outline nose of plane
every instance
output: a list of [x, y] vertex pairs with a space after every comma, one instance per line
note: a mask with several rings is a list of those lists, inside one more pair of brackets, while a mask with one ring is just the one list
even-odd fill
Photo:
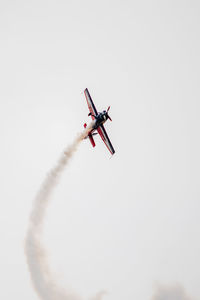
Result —
[[110, 108], [110, 106], [109, 106], [106, 113], [107, 119], [109, 119], [111, 122], [112, 120], [108, 114], [108, 112]]

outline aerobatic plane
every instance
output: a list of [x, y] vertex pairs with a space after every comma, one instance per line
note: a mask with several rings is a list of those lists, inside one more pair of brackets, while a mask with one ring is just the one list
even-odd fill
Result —
[[[95, 142], [93, 136], [99, 133], [103, 141], [112, 155], [116, 152], [115, 151], [113, 147], [107, 134], [103, 124], [109, 119], [111, 122], [112, 120], [108, 114], [108, 112], [110, 108], [110, 105], [107, 110], [106, 112], [105, 110], [102, 112], [97, 112], [96, 108], [94, 104], [87, 88], [84, 91], [85, 96], [87, 101], [88, 107], [90, 112], [89, 112], [88, 116], [91, 116], [92, 120], [94, 120], [94, 124], [92, 130], [89, 132], [87, 137], [85, 138], [89, 138], [91, 143], [94, 148], [95, 146]], [[87, 126], [86, 122], [84, 125], [85, 129]]]

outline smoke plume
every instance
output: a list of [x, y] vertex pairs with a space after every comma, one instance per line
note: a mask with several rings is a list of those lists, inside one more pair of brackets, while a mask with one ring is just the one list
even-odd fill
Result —
[[[49, 267], [46, 253], [41, 242], [41, 237], [46, 210], [53, 190], [58, 182], [60, 176], [77, 149], [80, 143], [87, 135], [93, 125], [93, 121], [82, 133], [77, 136], [73, 143], [64, 150], [60, 158], [55, 166], [47, 175], [34, 201], [32, 211], [30, 216], [29, 225], [25, 241], [25, 253], [32, 283], [35, 290], [40, 300], [81, 300], [80, 296], [73, 292], [60, 287], [56, 281]], [[158, 286], [151, 300], [191, 300], [186, 293], [183, 287], [179, 285], [174, 285], [168, 287], [162, 286]], [[106, 293], [105, 291], [101, 291], [91, 298], [89, 300], [101, 300]]]
[[186, 293], [186, 292], [182, 286], [178, 284], [175, 284], [171, 286], [158, 286], [156, 291], [153, 297], [152, 296], [152, 300], [191, 300], [191, 299]]
[[[58, 285], [53, 275], [50, 271], [45, 250], [42, 246], [41, 241], [41, 236], [45, 214], [52, 192], [58, 182], [60, 176], [66, 166], [73, 155], [77, 149], [80, 143], [87, 135], [93, 125], [92, 121], [91, 124], [80, 134], [77, 137], [72, 144], [65, 149], [60, 158], [55, 166], [47, 175], [34, 201], [27, 234], [25, 241], [25, 252], [30, 273], [31, 280], [35, 290], [41, 300], [80, 300], [80, 297], [74, 293], [65, 290]], [[98, 300], [101, 300], [101, 294], [99, 294]]]

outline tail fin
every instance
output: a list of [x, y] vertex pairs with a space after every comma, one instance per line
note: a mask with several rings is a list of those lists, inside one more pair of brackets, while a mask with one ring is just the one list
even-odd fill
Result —
[[95, 147], [95, 144], [92, 134], [89, 134], [88, 136], [93, 147]]
[[[89, 133], [88, 136], [85, 137], [85, 139], [89, 137], [91, 143], [93, 147], [95, 147], [95, 143], [93, 137], [94, 134]], [[87, 126], [86, 122], [84, 125], [84, 128], [88, 127]]]

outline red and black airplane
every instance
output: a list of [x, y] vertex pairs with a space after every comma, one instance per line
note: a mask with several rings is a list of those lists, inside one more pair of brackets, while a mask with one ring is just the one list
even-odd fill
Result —
[[[98, 113], [94, 104], [87, 88], [84, 91], [90, 113], [89, 112], [88, 116], [91, 116], [92, 120], [94, 120], [94, 124], [92, 130], [89, 132], [87, 137], [85, 138], [89, 138], [91, 143], [93, 147], [95, 147], [95, 143], [93, 137], [95, 135], [99, 133], [103, 141], [112, 155], [116, 152], [115, 151], [109, 139], [103, 124], [109, 119], [111, 122], [112, 120], [108, 114], [108, 112], [110, 108], [110, 105], [107, 110], [108, 111], [103, 110], [105, 111]], [[86, 122], [84, 125], [85, 129], [87, 126]]]

